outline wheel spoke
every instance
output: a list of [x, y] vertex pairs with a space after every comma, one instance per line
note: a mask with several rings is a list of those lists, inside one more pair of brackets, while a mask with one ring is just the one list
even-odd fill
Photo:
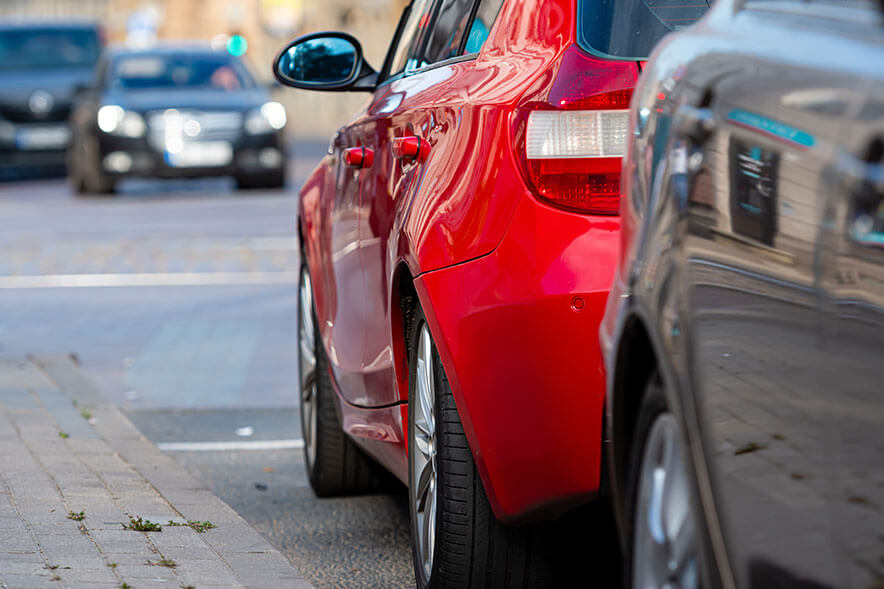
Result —
[[434, 399], [434, 386], [432, 352], [432, 344], [428, 330], [425, 325], [421, 330], [420, 335], [417, 364], [417, 383], [418, 400], [423, 420], [423, 428], [429, 436], [435, 432], [433, 413]]
[[428, 496], [433, 494], [435, 474], [433, 470], [432, 460], [427, 460], [421, 470], [417, 484], [417, 511], [422, 512], [426, 512], [426, 505], [428, 500]]
[[432, 564], [435, 540], [436, 500], [435, 477], [432, 478], [428, 492], [429, 499], [427, 508], [424, 513], [426, 545], [427, 562]]
[[315, 383], [316, 375], [315, 369], [310, 369], [302, 378], [302, 391], [301, 399], [308, 402], [313, 401], [316, 382]]
[[314, 313], [310, 278], [306, 268], [302, 268], [299, 290], [298, 325], [298, 335], [300, 394], [300, 402], [302, 433], [305, 442], [306, 458], [309, 469], [312, 465], [315, 459], [318, 434], [317, 413], [317, 374], [315, 325], [313, 319]]

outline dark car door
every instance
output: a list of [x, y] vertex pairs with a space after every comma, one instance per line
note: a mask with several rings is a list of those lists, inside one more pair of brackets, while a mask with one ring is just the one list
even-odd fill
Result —
[[884, 430], [884, 285], [884, 103], [884, 31], [877, 6], [867, 5], [865, 24], [854, 25], [850, 48], [876, 67], [868, 68], [857, 86], [868, 89], [861, 106], [851, 113], [851, 119], [845, 127], [845, 141], [832, 163], [819, 251], [824, 335], [824, 386], [829, 395], [822, 407], [834, 427], [829, 457], [835, 545], [842, 564], [843, 587], [872, 587], [884, 580]]
[[839, 499], [831, 494], [840, 420], [832, 412], [833, 394], [824, 377], [833, 360], [823, 345], [819, 308], [820, 301], [818, 243], [829, 193], [826, 182], [835, 154], [845, 146], [847, 123], [859, 103], [864, 71], [871, 62], [851, 56], [844, 50], [852, 35], [852, 15], [817, 2], [748, 2], [734, 15], [726, 37], [719, 35], [686, 67], [675, 124], [682, 132], [682, 157], [674, 159], [674, 166], [693, 170], [682, 202], [687, 228], [684, 239], [692, 382], [703, 427], [716, 504], [738, 585], [759, 588], [811, 583], [815, 586], [842, 586], [843, 564], [839, 558], [839, 523], [830, 515]]

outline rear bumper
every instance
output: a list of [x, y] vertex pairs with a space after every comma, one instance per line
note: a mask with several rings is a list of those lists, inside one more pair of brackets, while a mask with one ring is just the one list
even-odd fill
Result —
[[615, 217], [590, 217], [559, 211], [525, 196], [520, 200], [508, 231], [494, 252], [477, 260], [420, 275], [415, 282], [443, 361], [476, 463], [494, 512], [500, 520], [511, 523], [553, 517], [595, 496], [599, 488], [605, 379], [598, 342], [598, 330], [613, 275], [619, 243], [619, 220]]

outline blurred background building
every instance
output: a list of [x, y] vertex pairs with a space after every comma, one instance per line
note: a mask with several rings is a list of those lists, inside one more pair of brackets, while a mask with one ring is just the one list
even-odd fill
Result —
[[[199, 40], [227, 47], [233, 52], [243, 52], [257, 78], [268, 83], [271, 79], [271, 62], [278, 51], [292, 38], [309, 32], [334, 29], [350, 32], [360, 40], [369, 63], [376, 68], [380, 66], [406, 0], [224, 0], [0, 0], [0, 21], [44, 19], [51, 20], [86, 20], [101, 23], [110, 43], [148, 44], [154, 40]], [[289, 112], [290, 131], [304, 138], [328, 138], [369, 95], [362, 93], [321, 93], [279, 89], [274, 98], [286, 105]]]

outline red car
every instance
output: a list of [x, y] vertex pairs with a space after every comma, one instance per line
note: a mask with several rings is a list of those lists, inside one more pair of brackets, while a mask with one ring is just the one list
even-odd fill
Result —
[[[299, 325], [302, 423], [310, 482], [321, 497], [376, 489], [387, 470], [409, 486], [417, 586], [543, 585], [543, 547], [530, 539], [534, 522], [554, 518], [600, 494], [605, 377], [596, 335], [611, 283], [618, 250], [620, 169], [626, 141], [628, 102], [648, 47], [668, 29], [645, 3], [592, 0], [413, 0], [402, 16], [383, 66], [377, 72], [364, 61], [358, 41], [346, 33], [321, 33], [299, 38], [280, 53], [273, 70], [281, 82], [301, 89], [371, 92], [365, 107], [337, 132], [325, 157], [302, 188], [298, 229], [302, 246]], [[639, 34], [628, 28], [635, 12], [648, 17]], [[644, 42], [642, 53], [628, 54], [636, 37]], [[621, 58], [607, 55], [618, 42]]]

